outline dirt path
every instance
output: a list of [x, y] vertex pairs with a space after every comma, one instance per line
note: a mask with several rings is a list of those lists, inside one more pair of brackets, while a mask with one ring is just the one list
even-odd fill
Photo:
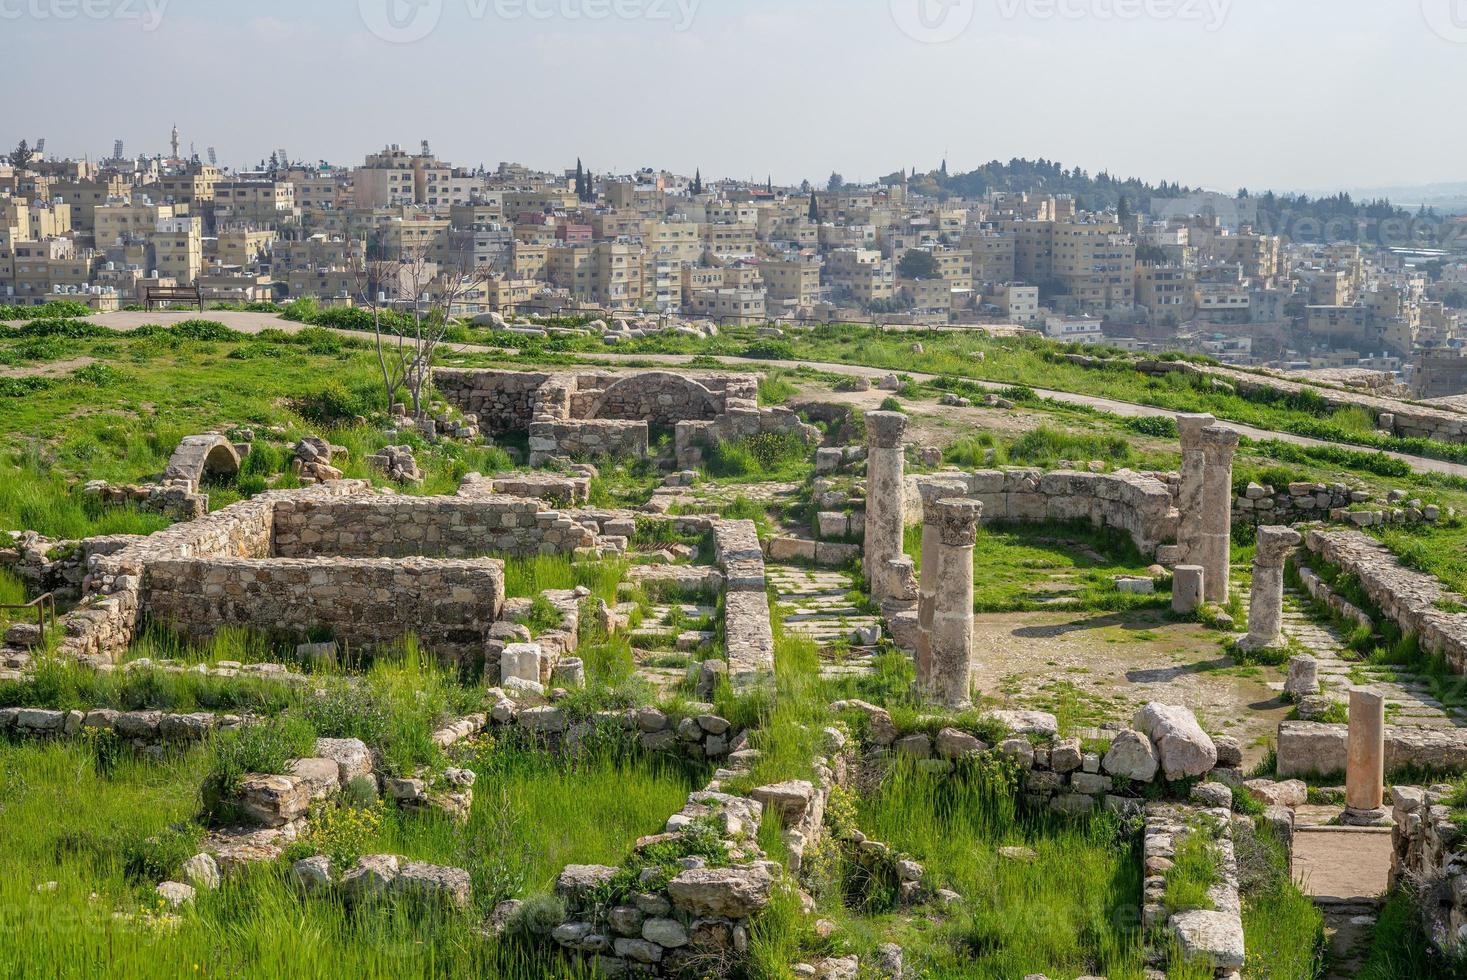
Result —
[[95, 359], [91, 357], [80, 357], [29, 365], [13, 366], [0, 366], [0, 377], [13, 378], [36, 377], [54, 377], [64, 375], [93, 363]]
[[[133, 311], [101, 314], [88, 318], [89, 322], [120, 330], [129, 330], [148, 323], [167, 325], [202, 316], [246, 333], [256, 333], [269, 327], [293, 333], [303, 329], [303, 325], [284, 320], [275, 314], [226, 311], [186, 312], [152, 312]], [[1087, 406], [1127, 417], [1174, 416], [1173, 411], [1095, 396], [1038, 388], [1035, 393], [1060, 402]], [[730, 364], [755, 364], [793, 369], [804, 366], [831, 373], [878, 378], [893, 373], [887, 369], [840, 363], [787, 360], [759, 361], [725, 356], [714, 359]], [[692, 360], [694, 355], [656, 355], [622, 354], [609, 352], [576, 355], [587, 362], [613, 364], [634, 361], [667, 365], [683, 365]], [[1336, 443], [1259, 428], [1228, 420], [1228, 424], [1242, 434], [1257, 439], [1273, 439], [1301, 446], [1334, 447]], [[1386, 454], [1406, 462], [1419, 472], [1434, 472], [1467, 477], [1467, 465], [1397, 453]], [[467, 353], [500, 353], [506, 348], [467, 344], [443, 345], [449, 349]], [[916, 381], [932, 381], [936, 375], [907, 372]], [[973, 382], [994, 391], [1004, 388], [1004, 384], [988, 382]], [[361, 337], [362, 332], [338, 331], [344, 334]]]
[[1234, 736], [1245, 749], [1245, 770], [1263, 757], [1262, 737], [1272, 735], [1289, 708], [1267, 685], [1278, 671], [1233, 667], [1219, 646], [1217, 635], [1194, 623], [1175, 623], [1153, 611], [1122, 613], [1072, 612], [977, 614], [975, 625], [975, 683], [981, 692], [1014, 707], [1031, 707], [1073, 717], [1083, 726], [1097, 726], [1106, 721], [1129, 722], [1137, 707], [1154, 700], [1191, 707], [1209, 730]]

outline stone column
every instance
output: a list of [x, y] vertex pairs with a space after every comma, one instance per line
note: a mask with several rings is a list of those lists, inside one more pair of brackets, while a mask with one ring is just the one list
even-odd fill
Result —
[[1384, 697], [1358, 688], [1350, 691], [1346, 793], [1346, 807], [1341, 822], [1352, 825], [1369, 825], [1384, 819], [1383, 795], [1385, 744]]
[[933, 571], [936, 577], [936, 590], [933, 597], [930, 633], [929, 674], [924, 678], [919, 673], [918, 684], [925, 696], [950, 708], [971, 707], [970, 697], [974, 624], [973, 553], [983, 504], [973, 499], [944, 498], [934, 505], [938, 536]]
[[878, 602], [898, 596], [886, 563], [903, 555], [904, 511], [904, 461], [902, 440], [908, 419], [904, 414], [891, 412], [872, 412], [865, 416], [868, 436], [866, 492], [866, 514], [863, 563], [873, 598]]
[[1195, 613], [1204, 601], [1205, 571], [1200, 565], [1177, 565], [1173, 570], [1172, 607], [1175, 613], [1186, 615]]
[[1303, 698], [1318, 695], [1321, 689], [1318, 679], [1318, 660], [1310, 655], [1301, 655], [1290, 658], [1284, 689], [1285, 695], [1296, 702]]
[[1240, 644], [1244, 649], [1252, 651], [1267, 649], [1277, 646], [1280, 640], [1284, 583], [1284, 564], [1289, 554], [1302, 541], [1302, 536], [1292, 528], [1281, 526], [1265, 526], [1257, 530], [1257, 545], [1252, 572], [1252, 584], [1248, 620], [1248, 634]]
[[938, 560], [937, 555], [940, 544], [940, 536], [937, 504], [943, 498], [964, 496], [967, 486], [959, 481], [931, 481], [918, 484], [923, 506], [923, 519], [920, 558], [921, 569], [918, 597], [918, 626], [915, 654], [916, 671], [919, 678], [931, 677], [931, 651], [930, 636], [934, 599], [939, 588]]
[[1230, 576], [1231, 516], [1233, 498], [1232, 481], [1232, 460], [1240, 439], [1237, 433], [1225, 427], [1213, 425], [1202, 430], [1203, 474], [1198, 538], [1187, 558], [1189, 564], [1200, 565], [1205, 569], [1204, 596], [1208, 602], [1223, 603], [1227, 601]]
[[1201, 535], [1201, 523], [1205, 461], [1202, 444], [1202, 431], [1216, 424], [1215, 416], [1203, 414], [1180, 414], [1176, 418], [1181, 448], [1180, 486], [1177, 504], [1180, 517], [1177, 542], [1183, 563], [1198, 564], [1196, 552]]

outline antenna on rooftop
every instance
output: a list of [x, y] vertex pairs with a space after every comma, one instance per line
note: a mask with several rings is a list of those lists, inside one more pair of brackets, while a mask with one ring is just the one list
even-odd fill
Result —
[[120, 160], [124, 158], [124, 141], [121, 139], [117, 139], [114, 143], [113, 159]]
[[289, 167], [289, 158], [285, 149], [280, 147], [277, 151], [279, 164], [282, 169]]
[[425, 139], [421, 141], [421, 155], [424, 157], [430, 157], [431, 155], [429, 141]]
[[35, 150], [37, 157], [43, 156], [45, 147], [46, 140], [45, 138], [41, 138], [36, 141]]
[[211, 166], [217, 167], [217, 155], [214, 147], [210, 146], [207, 150], [207, 155]]

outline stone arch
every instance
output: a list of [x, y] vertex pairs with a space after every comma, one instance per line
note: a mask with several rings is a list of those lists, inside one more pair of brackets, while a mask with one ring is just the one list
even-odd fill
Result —
[[195, 491], [206, 474], [216, 476], [236, 474], [240, 467], [240, 456], [232, 444], [220, 434], [209, 433], [185, 437], [174, 451], [164, 472], [164, 481], [186, 480]]
[[671, 427], [680, 421], [713, 419], [719, 414], [720, 400], [707, 387], [695, 380], [670, 372], [648, 372], [623, 378], [609, 385], [587, 418], [611, 420], [646, 420], [649, 424]]

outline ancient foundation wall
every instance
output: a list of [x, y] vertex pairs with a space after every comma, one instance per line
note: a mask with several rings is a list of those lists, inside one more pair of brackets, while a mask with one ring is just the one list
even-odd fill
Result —
[[527, 430], [533, 419], [538, 390], [550, 380], [552, 375], [544, 373], [527, 373], [512, 371], [436, 369], [433, 374], [434, 384], [446, 399], [464, 412], [478, 415], [483, 431], [496, 435]]
[[1467, 953], [1467, 860], [1460, 827], [1452, 818], [1452, 810], [1444, 804], [1445, 795], [1441, 790], [1411, 786], [1396, 786], [1391, 789], [1392, 817], [1392, 861], [1389, 881], [1392, 889], [1402, 886], [1413, 887], [1428, 941], [1438, 949], [1458, 959]]
[[426, 498], [375, 496], [334, 500], [292, 500], [275, 505], [273, 555], [280, 557], [400, 558], [414, 556], [461, 558], [495, 554], [522, 556], [541, 554], [571, 554], [578, 548], [594, 547], [598, 542], [594, 525], [583, 524], [569, 514], [548, 510], [542, 500], [508, 497], [432, 497]]
[[751, 401], [747, 407], [733, 407], [713, 420], [703, 421], [682, 421], [677, 423], [674, 438], [678, 467], [686, 469], [694, 468], [703, 461], [703, 449], [714, 444], [767, 434], [794, 434], [810, 445], [816, 445], [820, 439], [820, 429], [803, 422], [795, 412], [786, 408], [759, 408]]
[[143, 605], [149, 615], [194, 638], [205, 639], [224, 626], [244, 626], [301, 642], [323, 631], [346, 648], [369, 649], [392, 643], [411, 633], [443, 659], [451, 661], [481, 657], [486, 635], [504, 605], [504, 564], [496, 560], [459, 561], [427, 559], [192, 559], [164, 559], [150, 563], [143, 582]]
[[529, 425], [530, 466], [540, 466], [553, 457], [562, 456], [578, 459], [636, 459], [646, 455], [649, 447], [649, 429], [647, 421], [607, 420], [572, 420], [568, 421], [536, 421]]
[[714, 524], [715, 558], [725, 574], [727, 590], [724, 599], [725, 644], [731, 682], [738, 688], [772, 678], [774, 667], [774, 646], [766, 584], [764, 559], [756, 528], [752, 521], [719, 521]]
[[[1346, 772], [1348, 757], [1348, 725], [1298, 721], [1286, 721], [1279, 724], [1277, 743], [1277, 773], [1280, 778], [1331, 777]], [[1385, 769], [1387, 774], [1407, 768], [1436, 772], [1467, 772], [1467, 730], [1388, 726], [1385, 730]]]
[[1443, 656], [1456, 673], [1467, 673], [1467, 614], [1447, 612], [1438, 606], [1462, 601], [1462, 597], [1450, 592], [1433, 576], [1404, 567], [1383, 545], [1360, 531], [1350, 530], [1316, 529], [1306, 533], [1305, 542], [1309, 550], [1341, 570], [1356, 576], [1371, 601], [1405, 633], [1415, 634], [1424, 651]]
[[905, 519], [908, 524], [921, 523], [921, 482], [959, 480], [967, 485], [969, 495], [982, 502], [984, 523], [1016, 521], [1086, 521], [1096, 526], [1126, 530], [1142, 554], [1154, 555], [1160, 545], [1175, 542], [1180, 519], [1169, 484], [1152, 475], [1123, 470], [1112, 473], [1046, 472], [1035, 469], [983, 470], [967, 474], [943, 473], [908, 479], [905, 497]]

